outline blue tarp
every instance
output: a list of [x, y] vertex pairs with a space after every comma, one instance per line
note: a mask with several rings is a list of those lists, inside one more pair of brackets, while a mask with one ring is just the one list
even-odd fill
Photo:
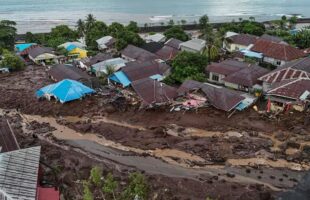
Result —
[[75, 49], [76, 48], [78, 47], [72, 44], [71, 44], [67, 46], [66, 50], [70, 52], [71, 51]]
[[15, 45], [15, 46], [19, 53], [20, 52], [21, 52], [30, 47], [33, 45], [37, 45], [34, 43], [25, 43], [23, 44], [19, 44]]
[[241, 50], [241, 51], [245, 56], [255, 58], [262, 59], [263, 58], [263, 54], [261, 53], [254, 52], [249, 50]]
[[46, 95], [50, 96], [54, 96], [56, 98], [62, 103], [68, 102], [74, 100], [79, 99], [84, 96], [88, 94], [94, 93], [96, 92], [92, 89], [88, 87], [77, 81], [72, 80], [68, 79], [66, 79], [57, 83], [46, 86], [36, 91], [36, 96], [40, 98]]
[[121, 84], [124, 86], [122, 87], [126, 87], [130, 85], [131, 83], [131, 82], [128, 78], [122, 71], [117, 71], [119, 72], [116, 72], [109, 77], [110, 80]]
[[149, 77], [150, 78], [154, 80], [161, 81], [163, 80], [163, 76], [159, 74], [156, 74]]

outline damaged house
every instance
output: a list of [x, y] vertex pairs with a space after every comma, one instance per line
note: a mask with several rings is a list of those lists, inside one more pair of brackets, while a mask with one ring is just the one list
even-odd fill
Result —
[[232, 34], [227, 36], [223, 42], [223, 48], [230, 52], [238, 51], [243, 49], [247, 49], [250, 45], [253, 45], [257, 41], [259, 37], [253, 35], [247, 34]]
[[282, 81], [273, 85], [273, 88], [266, 93], [266, 98], [267, 96], [268, 102], [267, 107], [268, 111], [286, 111], [292, 109], [299, 111], [309, 110], [310, 108], [310, 79], [308, 78], [298, 78], [300, 79]]
[[170, 103], [174, 100], [173, 99], [177, 97], [177, 89], [173, 87], [167, 85], [156, 80], [149, 78], [144, 78], [132, 82], [131, 84], [133, 89], [137, 94], [141, 100], [141, 106], [144, 107], [151, 107], [157, 105], [161, 105], [165, 104]]
[[120, 71], [116, 72], [112, 75], [109, 78], [110, 81], [123, 86], [123, 87], [127, 87], [128, 86], [134, 81], [146, 78], [149, 78], [160, 81], [164, 79], [165, 77], [169, 75], [171, 67], [168, 65], [163, 63], [159, 63], [154, 61], [147, 61], [142, 63], [138, 62], [130, 62], [125, 64], [127, 65], [120, 70]]
[[[226, 88], [221, 87], [205, 83], [201, 83], [196, 81], [191, 80], [187, 80], [182, 84], [178, 90], [178, 95], [181, 96], [187, 96], [192, 99], [191, 93], [200, 90], [202, 95], [206, 98], [207, 103], [220, 110], [227, 111], [225, 112], [230, 112], [234, 110], [234, 109], [241, 110], [242, 110], [247, 107], [250, 106], [253, 101], [249, 101], [246, 95], [243, 94], [236, 91], [230, 90]], [[197, 104], [198, 106], [202, 104], [201, 103]], [[197, 98], [194, 100], [197, 101]], [[200, 101], [201, 99], [202, 98], [198, 99]], [[186, 106], [186, 105], [183, 104], [183, 106]], [[188, 105], [188, 106], [192, 106], [193, 105]]]
[[173, 60], [180, 51], [180, 45], [182, 42], [182, 41], [172, 38], [168, 40], [161, 49], [156, 52], [156, 55], [162, 60], [166, 62], [169, 61]]

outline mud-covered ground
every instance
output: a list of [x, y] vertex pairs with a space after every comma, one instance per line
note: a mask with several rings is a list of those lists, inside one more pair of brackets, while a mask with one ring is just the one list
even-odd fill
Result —
[[[40, 100], [35, 97], [35, 90], [51, 83], [44, 69], [37, 67], [29, 67], [24, 71], [0, 76], [0, 109], [7, 109], [2, 115], [6, 115], [14, 125], [17, 130], [18, 138], [23, 147], [42, 144], [42, 160], [47, 165], [60, 170], [56, 170], [59, 174], [49, 174], [45, 179], [54, 181], [61, 189], [66, 199], [79, 199], [82, 191], [79, 181], [86, 178], [92, 166], [97, 165], [101, 166], [105, 172], [112, 171], [121, 181], [131, 170], [142, 170], [146, 175], [151, 188], [150, 199], [204, 199], [208, 196], [215, 199], [269, 199], [281, 189], [286, 189], [295, 185], [309, 168], [310, 150], [310, 119], [306, 113], [288, 113], [275, 116], [259, 113], [251, 109], [240, 113], [236, 113], [228, 119], [226, 113], [210, 108], [205, 108], [198, 111], [178, 112], [169, 112], [169, 108], [146, 110], [138, 110], [136, 106], [132, 106], [126, 101], [117, 100], [111, 103], [114, 98], [115, 91], [111, 91], [111, 95], [95, 95], [82, 100], [64, 104]], [[148, 170], [147, 163], [142, 166], [127, 166], [124, 159], [112, 159], [113, 152], [105, 156], [92, 147], [86, 142], [97, 142], [103, 147], [108, 146], [116, 150], [127, 151], [139, 156], [153, 157], [172, 166], [195, 169], [212, 173], [194, 179], [190, 175], [178, 176], [160, 171]], [[32, 138], [33, 133], [40, 138]], [[189, 175], [191, 171], [183, 171]], [[46, 139], [52, 137], [52, 142]]]

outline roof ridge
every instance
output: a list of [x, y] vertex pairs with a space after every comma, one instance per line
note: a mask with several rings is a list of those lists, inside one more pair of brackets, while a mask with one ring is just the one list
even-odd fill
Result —
[[285, 84], [281, 85], [280, 86], [273, 89], [269, 91], [268, 92], [268, 93], [273, 92], [273, 91], [287, 86], [299, 81], [306, 80], [310, 80], [310, 79], [304, 78], [298, 78], [294, 80]]

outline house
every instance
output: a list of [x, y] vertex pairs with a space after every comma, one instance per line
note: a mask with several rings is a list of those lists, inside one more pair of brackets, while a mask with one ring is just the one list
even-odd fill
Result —
[[155, 33], [157, 34], [149, 35], [145, 38], [145, 40], [147, 43], [152, 42], [157, 42], [162, 43], [166, 41], [166, 39], [165, 35], [164, 35], [160, 33]]
[[115, 44], [116, 40], [111, 36], [105, 36], [101, 38], [97, 40], [96, 41], [97, 45], [98, 43], [98, 49], [101, 50], [106, 50], [104, 51], [112, 50], [115, 46]]
[[1, 137], [0, 144], [0, 153], [12, 151], [20, 149], [19, 145], [17, 141], [14, 133], [13, 130], [10, 125], [8, 121], [4, 120], [0, 120], [0, 139]]
[[308, 78], [298, 78], [300, 79], [290, 80], [286, 80], [273, 85], [272, 89], [271, 89], [266, 93], [266, 97], [268, 101], [267, 107], [268, 111], [286, 111], [290, 109], [293, 109], [299, 111], [309, 110], [310, 108], [310, 79]]
[[295, 29], [300, 30], [301, 30], [305, 28], [310, 27], [310, 18], [301, 18], [297, 19], [297, 21], [295, 25]]
[[227, 36], [223, 42], [223, 48], [230, 52], [238, 51], [243, 49], [247, 49], [250, 45], [252, 45], [257, 41], [258, 37], [253, 35], [247, 34], [232, 34], [232, 36], [228, 37]]
[[41, 146], [24, 149], [16, 150], [4, 153], [0, 153], [0, 199], [7, 200], [15, 199], [32, 200], [60, 200], [60, 195], [59, 191], [54, 188], [44, 188], [38, 185], [39, 181], [39, 170]]
[[63, 81], [61, 80], [69, 79], [81, 82], [86, 85], [90, 87], [93, 87], [93, 78], [90, 76], [84, 71], [78, 68], [71, 65], [59, 64], [52, 66], [51, 69], [47, 72], [50, 78], [56, 82]]
[[140, 46], [140, 48], [141, 48], [152, 53], [157, 53], [155, 52], [159, 51], [162, 47], [163, 49], [164, 43], [156, 42], [148, 42], [150, 43], [146, 43]]
[[37, 64], [46, 64], [51, 63], [58, 57], [53, 53], [52, 49], [40, 46], [35, 46], [37, 47], [31, 48], [31, 46], [28, 52], [28, 56], [30, 60]]
[[256, 41], [256, 42], [251, 48], [250, 50], [254, 52], [261, 53], [263, 54], [263, 62], [265, 62], [271, 64], [275, 66], [282, 66], [288, 62], [304, 57], [305, 57], [305, 53], [302, 51], [289, 45], [274, 42], [262, 39], [260, 39]]
[[203, 83], [191, 80], [187, 80], [182, 84], [178, 90], [179, 97], [180, 96], [182, 96], [190, 94], [193, 91], [201, 90], [204, 94], [207, 100], [207, 102], [217, 109], [229, 112], [235, 109], [246, 100], [246, 97], [239, 93], [238, 92], [221, 87], [205, 83]]
[[182, 42], [182, 41], [172, 38], [166, 42], [162, 48], [155, 53], [161, 60], [165, 61], [169, 61], [175, 58], [176, 56], [180, 51], [180, 45]]
[[124, 87], [128, 86], [134, 81], [146, 78], [149, 78], [154, 79], [160, 81], [164, 79], [165, 77], [169, 75], [171, 67], [163, 63], [159, 63], [154, 61], [148, 61], [143, 63], [137, 62], [132, 62], [126, 63], [126, 66], [121, 69], [121, 71], [115, 73], [109, 77], [109, 80], [118, 84], [120, 84]]
[[259, 80], [263, 81], [263, 91], [266, 92], [270, 90], [273, 84], [281, 82], [286, 81], [294, 80], [302, 78], [310, 78], [310, 58], [306, 57], [301, 59], [290, 62], [281, 67], [277, 68], [279, 69], [274, 70], [267, 74], [259, 78]]
[[77, 81], [68, 79], [65, 79], [57, 83], [46, 86], [36, 91], [36, 96], [39, 98], [45, 98], [49, 100], [53, 98], [60, 101], [62, 103], [64, 103], [83, 98], [84, 96], [89, 95], [94, 93], [96, 92], [92, 89], [88, 87]]
[[106, 60], [114, 58], [113, 57], [113, 55], [109, 53], [99, 53], [92, 57], [89, 57], [82, 59], [78, 61], [77, 62], [77, 66], [83, 69], [85, 69], [89, 71], [90, 71], [91, 67], [91, 66], [95, 64]]
[[68, 46], [67, 45], [66, 49], [68, 52], [68, 56], [75, 58], [77, 58], [82, 59], [87, 57], [87, 50], [81, 48], [76, 46], [73, 44], [72, 44]]
[[136, 93], [137, 93], [141, 100], [141, 106], [143, 107], [147, 106], [148, 107], [155, 105], [159, 105], [166, 104], [170, 102], [175, 98], [177, 97], [177, 89], [175, 88], [159, 82], [153, 79], [149, 78], [146, 78], [131, 82], [132, 87]]
[[70, 45], [73, 45], [79, 48], [84, 49], [87, 47], [84, 43], [78, 42], [67, 42], [65, 43], [64, 43], [58, 46], [58, 48], [63, 48], [67, 49]]
[[185, 51], [197, 53], [203, 53], [203, 50], [204, 52], [206, 46], [206, 42], [204, 40], [200, 39], [194, 39], [187, 41], [180, 44], [180, 47], [181, 51]]
[[96, 76], [101, 76], [103, 74], [108, 74], [107, 68], [110, 67], [112, 67], [114, 71], [117, 71], [122, 68], [126, 66], [127, 61], [125, 59], [121, 58], [112, 58], [92, 65], [91, 68], [91, 72], [96, 74]]
[[208, 81], [213, 83], [222, 84], [230, 88], [247, 92], [252, 92], [256, 89], [262, 89], [262, 83], [257, 79], [269, 72], [270, 71], [254, 64], [247, 63], [234, 60], [226, 60], [219, 63], [213, 63], [206, 67], [206, 72]]
[[276, 43], [287, 44], [289, 44], [283, 40], [283, 39], [279, 37], [273, 36], [267, 34], [263, 34], [260, 38], [260, 39], [265, 40]]
[[24, 43], [20, 44], [16, 44], [15, 46], [15, 50], [20, 53], [21, 52], [25, 50], [34, 45], [38, 45], [35, 43]]
[[128, 61], [140, 61], [140, 62], [156, 60], [158, 59], [158, 56], [155, 54], [138, 47], [137, 47], [133, 45], [128, 45], [126, 48], [121, 51], [121, 53], [122, 57]]

